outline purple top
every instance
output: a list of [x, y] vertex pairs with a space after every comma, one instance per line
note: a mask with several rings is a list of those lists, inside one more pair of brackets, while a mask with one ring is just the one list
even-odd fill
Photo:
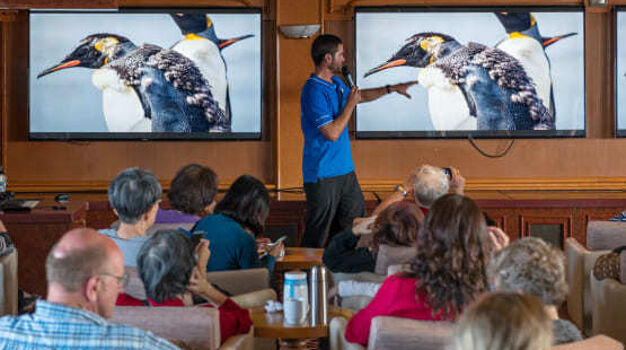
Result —
[[201, 217], [193, 215], [183, 213], [175, 210], [171, 210], [159, 209], [156, 216], [155, 224], [180, 223], [193, 223], [197, 222]]

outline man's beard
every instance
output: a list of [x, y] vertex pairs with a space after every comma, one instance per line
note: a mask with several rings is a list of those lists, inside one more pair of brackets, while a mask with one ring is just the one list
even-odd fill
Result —
[[333, 60], [329, 66], [329, 68], [333, 74], [340, 75], [342, 71], [342, 66], [336, 63], [336, 62], [333, 58]]

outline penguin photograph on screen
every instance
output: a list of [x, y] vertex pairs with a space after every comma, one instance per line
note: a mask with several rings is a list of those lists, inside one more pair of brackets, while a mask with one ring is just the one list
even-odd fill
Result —
[[172, 46], [172, 50], [176, 51], [184, 55], [193, 61], [200, 70], [203, 76], [209, 83], [211, 92], [223, 113], [231, 123], [232, 111], [230, 99], [228, 72], [226, 60], [222, 54], [222, 50], [242, 40], [254, 37], [253, 33], [227, 39], [221, 39], [217, 37], [215, 25], [208, 14], [196, 12], [189, 13], [174, 13], [170, 14], [172, 18], [180, 30], [184, 38]]
[[109, 131], [166, 132], [230, 132], [230, 123], [212, 95], [209, 84], [193, 61], [178, 52], [150, 44], [136, 45], [127, 38], [119, 35], [104, 33], [90, 35], [81, 40], [76, 48], [59, 63], [41, 72], [36, 79], [61, 70], [74, 67], [95, 69], [92, 79], [93, 84], [103, 92], [103, 111]]
[[563, 39], [576, 35], [578, 34], [574, 32], [550, 37], [543, 37], [540, 32], [538, 23], [534, 15], [528, 11], [524, 12], [496, 11], [495, 15], [505, 29], [507, 36], [494, 46], [517, 59], [533, 82], [539, 96], [544, 102], [549, 109], [553, 119], [556, 119], [556, 112], [554, 94], [554, 81], [551, 70], [551, 63], [546, 50], [551, 45]]
[[419, 68], [418, 83], [428, 89], [428, 102], [431, 121], [437, 130], [555, 130], [554, 119], [538, 94], [531, 79], [517, 59], [501, 50], [473, 42], [463, 45], [454, 38], [446, 34], [430, 32], [423, 32], [409, 37], [404, 45], [384, 63], [372, 68], [366, 73], [365, 77], [391, 68], [403, 66]]

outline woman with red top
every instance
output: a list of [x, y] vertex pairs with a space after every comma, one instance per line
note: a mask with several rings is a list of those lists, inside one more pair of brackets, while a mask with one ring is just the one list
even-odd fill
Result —
[[486, 266], [492, 248], [488, 231], [482, 213], [472, 199], [457, 194], [448, 194], [435, 201], [425, 219], [424, 224], [417, 237], [417, 254], [411, 265], [411, 273], [401, 273], [388, 277], [368, 306], [357, 313], [348, 323], [345, 334], [346, 340], [367, 346], [372, 318], [379, 316], [390, 316], [433, 321], [454, 320], [474, 297], [488, 289]]
[[[248, 333], [252, 324], [248, 310], [240, 307], [233, 301], [212, 286], [206, 279], [205, 267], [210, 257], [209, 241], [203, 239], [194, 250], [190, 239], [182, 233], [175, 231], [159, 231], [150, 237], [143, 245], [138, 253], [137, 264], [139, 274], [144, 284], [147, 300], [140, 300], [123, 293], [119, 295], [116, 305], [131, 306], [172, 306], [176, 307], [193, 306], [193, 296], [199, 296], [218, 306], [221, 338], [222, 343], [234, 335]], [[197, 261], [193, 258], [197, 255]]]

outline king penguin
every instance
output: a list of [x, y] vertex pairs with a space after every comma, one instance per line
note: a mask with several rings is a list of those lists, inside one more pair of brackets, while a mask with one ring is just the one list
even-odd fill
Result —
[[177, 13], [171, 15], [173, 19], [181, 31], [185, 38], [174, 45], [171, 50], [179, 52], [193, 61], [200, 70], [204, 78], [210, 82], [211, 92], [229, 121], [232, 120], [226, 62], [221, 52], [221, 50], [239, 41], [252, 37], [252, 34], [237, 37], [229, 39], [219, 39], [216, 34], [215, 30], [215, 26], [209, 15], [198, 13]]
[[508, 36], [499, 42], [496, 47], [517, 59], [524, 68], [527, 74], [532, 80], [539, 96], [543, 100], [544, 104], [548, 107], [553, 119], [556, 119], [556, 111], [554, 97], [554, 83], [551, 73], [551, 64], [546, 52], [546, 48], [550, 45], [563, 39], [578, 34], [572, 33], [551, 37], [542, 37], [540, 33], [538, 25], [534, 15], [529, 12], [496, 12], [494, 13], [503, 26]]
[[[212, 96], [207, 82], [193, 62], [179, 53], [150, 44], [144, 44], [138, 47], [125, 37], [113, 34], [101, 33], [88, 36], [80, 41], [77, 47], [58, 64], [41, 72], [38, 78], [63, 69], [74, 67], [82, 67], [95, 69], [92, 79], [93, 84], [103, 91], [103, 109], [108, 126], [133, 125], [131, 129], [122, 131], [185, 132], [230, 132], [230, 124]], [[150, 129], [145, 131], [145, 119], [149, 120]], [[143, 130], [136, 130], [135, 125], [142, 125]], [[132, 120], [130, 124], [121, 118]]]
[[547, 130], [554, 129], [553, 119], [537, 94], [531, 81], [518, 61], [501, 50], [471, 42], [464, 46], [450, 36], [440, 33], [426, 32], [411, 36], [405, 45], [386, 62], [368, 71], [365, 76], [393, 67], [406, 66], [422, 68], [417, 80], [428, 89], [429, 110], [433, 124], [437, 130], [468, 130], [471, 123], [466, 119], [476, 117], [476, 130]]

